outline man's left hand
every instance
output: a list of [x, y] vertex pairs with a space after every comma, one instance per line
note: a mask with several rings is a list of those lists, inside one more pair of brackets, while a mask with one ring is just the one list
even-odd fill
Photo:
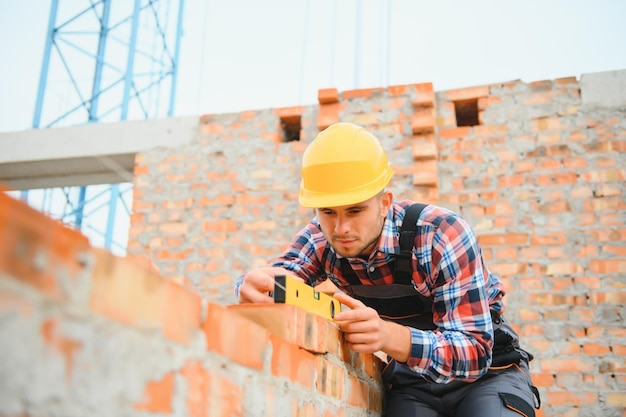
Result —
[[382, 351], [402, 362], [408, 359], [411, 347], [411, 334], [409, 328], [389, 321], [382, 320], [375, 309], [366, 306], [360, 301], [338, 291], [334, 296], [340, 303], [350, 308], [350, 310], [341, 312], [335, 315], [334, 319], [344, 333], [345, 339], [350, 349], [356, 352], [371, 353]]

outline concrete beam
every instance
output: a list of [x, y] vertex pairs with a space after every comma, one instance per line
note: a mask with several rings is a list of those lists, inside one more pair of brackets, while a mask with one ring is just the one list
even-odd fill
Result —
[[198, 133], [199, 117], [187, 117], [95, 124], [72, 127], [52, 128], [0, 133], [0, 182], [12, 189], [28, 189], [126, 182], [132, 182], [135, 155], [139, 152], [160, 147], [177, 147], [192, 141]]
[[582, 74], [580, 83], [582, 106], [585, 109], [602, 108], [613, 108], [626, 107], [626, 70], [619, 70], [617, 71], [612, 71], [586, 74]]

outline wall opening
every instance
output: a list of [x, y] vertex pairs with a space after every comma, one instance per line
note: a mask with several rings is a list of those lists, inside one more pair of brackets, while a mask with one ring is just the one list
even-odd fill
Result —
[[283, 139], [285, 142], [298, 141], [300, 140], [301, 120], [301, 115], [291, 115], [287, 116], [281, 117], [281, 125], [283, 133]]
[[478, 99], [470, 99], [464, 100], [454, 101], [454, 105], [456, 117], [456, 121], [457, 127], [466, 126], [474, 126], [480, 124], [478, 114]]

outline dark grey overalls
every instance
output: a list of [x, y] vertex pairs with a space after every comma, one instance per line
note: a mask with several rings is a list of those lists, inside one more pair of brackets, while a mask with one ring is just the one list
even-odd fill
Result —
[[[539, 392], [532, 384], [528, 367], [533, 355], [520, 348], [518, 335], [498, 312], [491, 311], [494, 335], [493, 360], [488, 372], [477, 381], [470, 383], [458, 379], [446, 384], [430, 382], [404, 364], [391, 359], [384, 369], [382, 376], [387, 385], [383, 415], [387, 417], [502, 417], [535, 416], [534, 407], [540, 408]], [[341, 258], [342, 275], [351, 284], [345, 288], [350, 294], [378, 312], [381, 318], [422, 330], [436, 330], [433, 322], [432, 301], [415, 290], [412, 281], [412, 256], [417, 220], [425, 205], [415, 204], [407, 208], [400, 236], [400, 255], [395, 258], [394, 284], [381, 286], [368, 286], [362, 285], [346, 258]]]

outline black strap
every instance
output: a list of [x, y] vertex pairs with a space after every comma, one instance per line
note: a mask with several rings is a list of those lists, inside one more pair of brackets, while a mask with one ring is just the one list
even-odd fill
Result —
[[405, 210], [405, 215], [402, 223], [399, 240], [400, 248], [400, 253], [396, 258], [396, 263], [394, 277], [396, 283], [407, 285], [411, 284], [413, 268], [412, 267], [412, 252], [414, 245], [417, 224], [417, 220], [423, 210], [427, 205], [420, 203], [414, 203]]
[[[412, 277], [412, 255], [417, 225], [417, 220], [423, 210], [427, 205], [420, 203], [415, 203], [405, 209], [405, 215], [401, 227], [399, 242], [400, 248], [400, 254], [396, 256], [394, 271], [394, 280], [396, 284], [411, 285]], [[349, 282], [351, 286], [362, 285], [346, 258], [340, 258], [342, 272], [342, 276]]]
[[350, 286], [355, 286], [362, 285], [356, 274], [352, 268], [347, 258], [343, 257], [339, 259], [341, 265], [342, 275], [350, 284]]
[[535, 417], [535, 412], [532, 405], [528, 404], [525, 400], [515, 394], [507, 393], [500, 392], [499, 395], [503, 402], [506, 408], [510, 409], [525, 417]]

